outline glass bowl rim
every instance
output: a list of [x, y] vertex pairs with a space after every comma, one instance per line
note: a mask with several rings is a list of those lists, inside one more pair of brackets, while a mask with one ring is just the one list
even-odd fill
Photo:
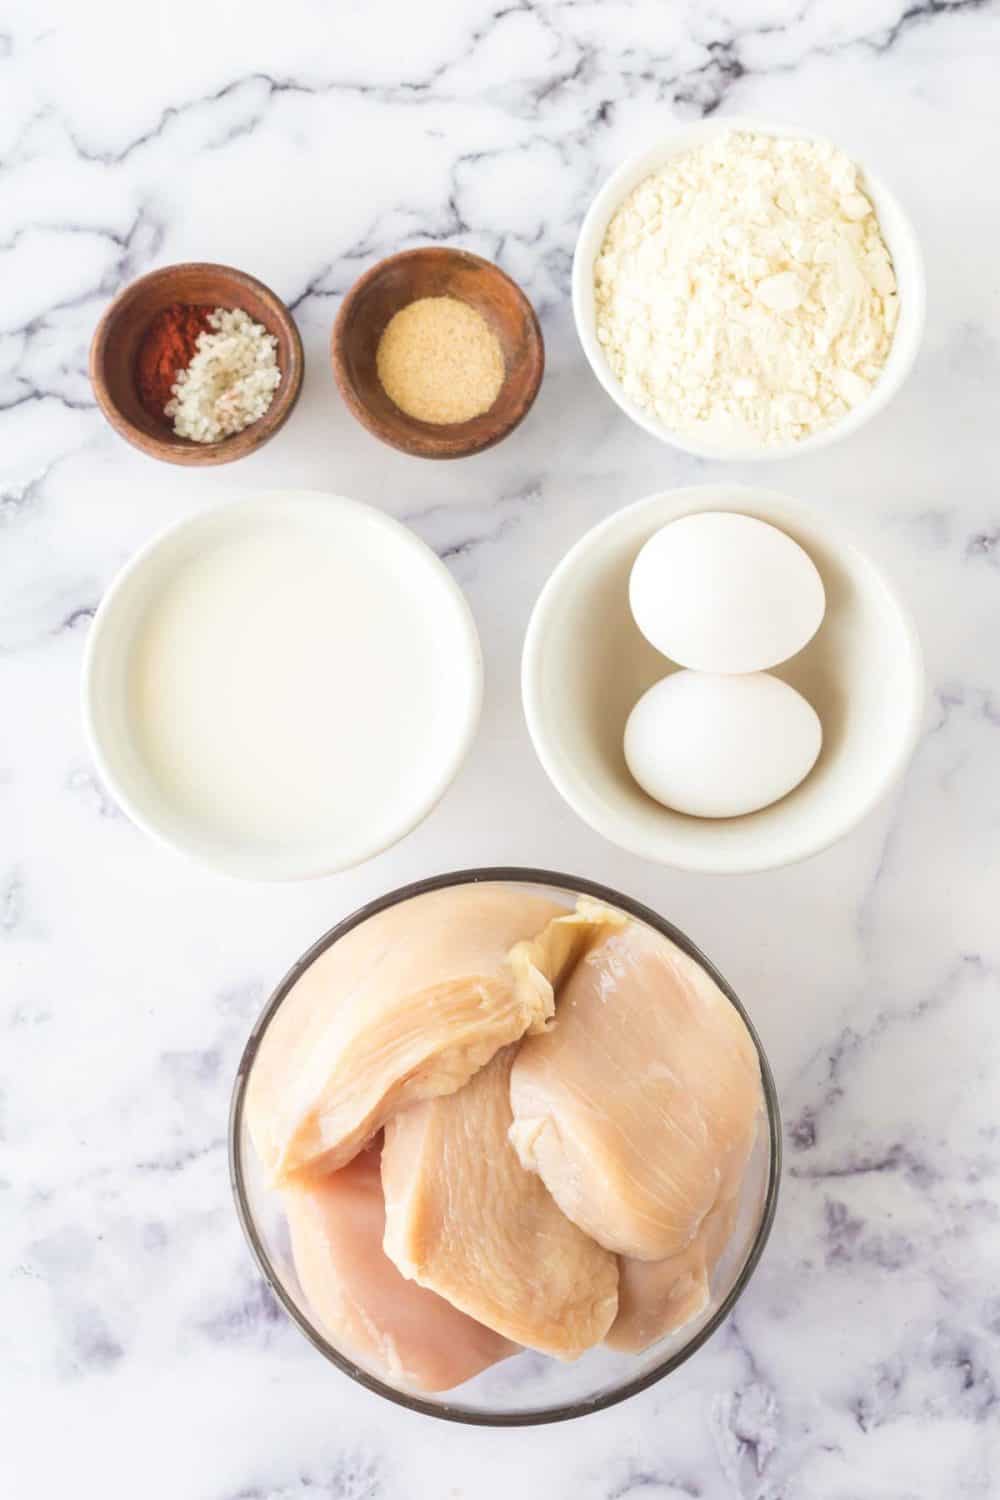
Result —
[[[261, 1274], [286, 1313], [315, 1349], [342, 1372], [373, 1393], [407, 1409], [442, 1420], [481, 1427], [512, 1427], [545, 1425], [608, 1409], [655, 1385], [689, 1359], [718, 1330], [736, 1304], [758, 1264], [769, 1237], [777, 1207], [782, 1155], [781, 1119], [776, 1087], [766, 1053], [751, 1019], [738, 996], [719, 971], [683, 931], [644, 904], [596, 881], [533, 867], [499, 866], [472, 868], [443, 873], [398, 887], [362, 905], [316, 940], [291, 967], [271, 993], [252, 1028], [239, 1061], [232, 1094], [228, 1127], [228, 1156], [230, 1180], [240, 1224]], [[248, 1199], [241, 1146], [246, 1089], [251, 1067], [266, 1029], [294, 984], [319, 956], [352, 929], [382, 911], [411, 898], [440, 889], [481, 882], [547, 886], [570, 894], [587, 895], [616, 907], [667, 937], [704, 968], [738, 1011], [754, 1043], [759, 1061], [769, 1136], [768, 1178], [759, 1225], [741, 1270], [720, 1306], [693, 1338], [649, 1370], [596, 1397], [530, 1410], [493, 1413], [438, 1405], [417, 1395], [399, 1390], [366, 1371], [337, 1349], [303, 1314], [286, 1290], [261, 1238]]]

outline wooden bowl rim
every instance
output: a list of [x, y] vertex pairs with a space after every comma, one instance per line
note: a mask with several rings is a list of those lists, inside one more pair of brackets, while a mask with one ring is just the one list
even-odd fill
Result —
[[[514, 279], [493, 262], [460, 247], [434, 245], [408, 248], [378, 260], [354, 281], [343, 298], [331, 331], [330, 352], [335, 382], [349, 410], [359, 423], [384, 443], [411, 456], [442, 460], [471, 456], [488, 449], [508, 436], [528, 414], [540, 389], [545, 367], [545, 344], [539, 320], [530, 299]], [[435, 451], [446, 434], [456, 435], [465, 424], [430, 424], [411, 417], [399, 409], [399, 429], [392, 429], [371, 411], [362, 399], [347, 371], [345, 329], [350, 313], [362, 296], [390, 268], [412, 262], [450, 259], [471, 267], [478, 273], [504, 282], [523, 311], [530, 333], [531, 377], [527, 388], [511, 413], [489, 431], [464, 443], [455, 439], [449, 451]]]
[[[91, 340], [88, 362], [89, 377], [98, 406], [113, 429], [133, 446], [148, 455], [175, 464], [193, 465], [230, 463], [263, 445], [285, 424], [299, 398], [304, 374], [304, 351], [300, 333], [290, 308], [269, 286], [251, 274], [225, 264], [207, 261], [190, 261], [160, 266], [132, 280], [116, 294], [100, 317]], [[266, 413], [246, 428], [219, 441], [201, 444], [167, 433], [161, 438], [153, 437], [132, 423], [121, 411], [110, 395], [105, 374], [106, 350], [117, 319], [153, 285], [169, 282], [182, 272], [216, 275], [238, 290], [249, 289], [264, 303], [289, 342], [290, 352], [283, 379]]]

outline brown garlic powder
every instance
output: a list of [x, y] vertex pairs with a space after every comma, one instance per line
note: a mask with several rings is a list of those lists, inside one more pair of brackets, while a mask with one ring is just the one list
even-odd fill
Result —
[[439, 425], [466, 422], [491, 408], [504, 382], [505, 366], [500, 343], [483, 316], [473, 307], [451, 296], [419, 298], [401, 309], [390, 320], [381, 336], [376, 355], [377, 374], [384, 390], [395, 405], [412, 418]]

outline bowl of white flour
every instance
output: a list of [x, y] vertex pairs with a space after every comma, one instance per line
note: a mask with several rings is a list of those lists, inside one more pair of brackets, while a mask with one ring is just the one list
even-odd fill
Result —
[[925, 277], [917, 236], [895, 197], [869, 172], [823, 137], [735, 117], [680, 127], [667, 139], [625, 162], [604, 184], [583, 221], [573, 262], [573, 304], [578, 333], [593, 370], [614, 401], [646, 432], [700, 457], [766, 459], [822, 447], [855, 431], [885, 406], [907, 378], [925, 323]]

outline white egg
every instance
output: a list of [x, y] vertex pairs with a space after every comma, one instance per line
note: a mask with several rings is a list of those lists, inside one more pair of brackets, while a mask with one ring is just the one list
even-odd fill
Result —
[[645, 544], [635, 560], [630, 577], [630, 605], [638, 627], [655, 648], [683, 667], [713, 673], [746, 673], [760, 671], [783, 662], [803, 648], [818, 629], [825, 611], [824, 587], [817, 568], [805, 551], [780, 529], [753, 517], [737, 513], [707, 512], [685, 516], [661, 528]]
[[625, 759], [635, 780], [653, 799], [676, 811], [709, 818], [740, 816], [761, 809], [785, 796], [804, 779], [816, 762], [823, 734], [817, 713], [799, 693], [777, 677], [765, 673], [731, 676], [681, 670], [661, 680], [643, 695], [628, 718], [624, 741]]

